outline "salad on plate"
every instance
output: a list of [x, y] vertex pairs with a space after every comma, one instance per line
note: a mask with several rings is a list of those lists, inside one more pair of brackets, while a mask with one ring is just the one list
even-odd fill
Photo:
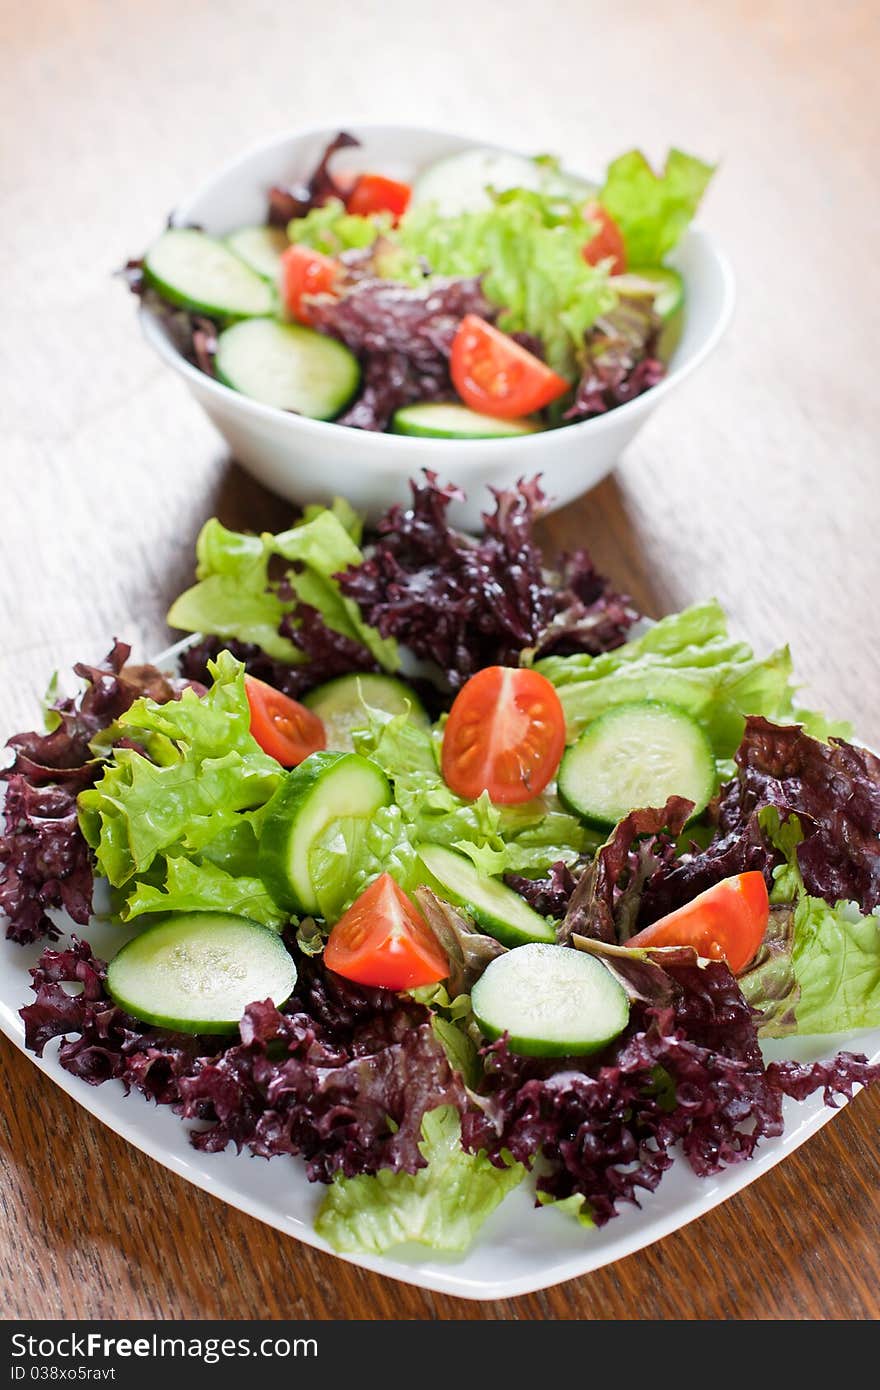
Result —
[[[833, 1106], [880, 1075], [861, 1052], [841, 1051], [815, 1062], [764, 1058], [765, 1041], [880, 1027], [880, 760], [823, 715], [799, 707], [787, 647], [762, 657], [732, 635], [715, 600], [649, 623], [580, 550], [551, 565], [532, 533], [543, 496], [536, 480], [499, 494], [478, 538], [455, 531], [447, 517], [455, 493], [430, 474], [367, 535], [346, 503], [310, 508], [286, 532], [253, 536], [208, 521], [198, 540], [196, 583], [174, 602], [168, 621], [189, 636], [173, 663], [135, 666], [119, 641], [101, 666], [78, 666], [79, 694], [47, 697], [45, 729], [11, 738], [0, 854], [0, 903], [12, 941], [43, 944], [21, 1012], [31, 1051], [57, 1046], [61, 1067], [92, 1086], [116, 1082], [178, 1112], [198, 1150], [297, 1160], [325, 1190], [316, 1229], [337, 1251], [378, 1253], [407, 1242], [461, 1253], [512, 1188], [530, 1184], [536, 1202], [587, 1228], [604, 1225], [626, 1204], [646, 1203], [674, 1162], [705, 1178], [746, 1160], [783, 1129], [783, 1101], [820, 1093]], [[117, 926], [120, 947], [103, 960], [81, 935], [95, 911]]]
[[510, 438], [591, 418], [628, 402], [661, 380], [679, 337], [686, 305], [684, 282], [667, 260], [692, 219], [714, 171], [711, 165], [675, 149], [657, 174], [637, 150], [616, 158], [597, 187], [564, 172], [552, 157], [529, 158], [478, 146], [423, 167], [411, 186], [375, 171], [356, 175], [345, 168], [345, 150], [360, 142], [342, 131], [302, 183], [268, 190], [266, 222], [216, 236], [197, 226], [170, 225], [143, 255], [126, 266], [127, 281], [193, 364], [235, 391], [282, 410], [361, 429], [438, 438]]

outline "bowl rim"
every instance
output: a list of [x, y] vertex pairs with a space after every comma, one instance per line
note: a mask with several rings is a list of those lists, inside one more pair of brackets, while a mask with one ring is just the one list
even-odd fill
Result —
[[[684, 360], [674, 366], [658, 384], [629, 401], [605, 413], [552, 430], [522, 436], [463, 440], [397, 435], [386, 431], [346, 430], [346, 445], [364, 450], [382, 451], [388, 463], [399, 462], [408, 474], [412, 471], [414, 454], [422, 454], [425, 466], [451, 447], [469, 446], [461, 455], [460, 464], [466, 471], [484, 466], [500, 443], [517, 455], [562, 435], [574, 445], [579, 439], [585, 441], [584, 430], [597, 437], [649, 412], [711, 354], [728, 328], [734, 312], [736, 297], [735, 278], [731, 262], [709, 233], [697, 226], [690, 226], [679, 244], [680, 248], [697, 243], [713, 262], [721, 283], [720, 307], [701, 344]], [[266, 422], [300, 437], [329, 439], [328, 431], [343, 429], [334, 421], [318, 421], [247, 397], [188, 362], [167, 334], [158, 316], [141, 302], [137, 311], [141, 330], [153, 349], [196, 390], [201, 390], [244, 417]], [[257, 142], [229, 160], [179, 204], [171, 218], [186, 218], [194, 205], [211, 193], [217, 184], [275, 148], [344, 128], [368, 137], [370, 131], [398, 131], [473, 142], [474, 148], [491, 148], [517, 154], [505, 146], [484, 142], [462, 132], [423, 125], [357, 121], [329, 126], [310, 126], [283, 131]]]

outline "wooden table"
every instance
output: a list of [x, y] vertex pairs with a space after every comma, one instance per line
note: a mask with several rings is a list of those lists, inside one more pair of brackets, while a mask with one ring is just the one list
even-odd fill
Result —
[[[736, 325], [709, 365], [656, 416], [608, 482], [547, 524], [552, 543], [590, 545], [600, 563], [657, 615], [714, 592], [759, 650], [789, 639], [811, 702], [854, 720], [863, 738], [880, 743], [877, 655], [880, 397], [877, 390], [878, 206], [876, 74], [880, 43], [877, 5], [843, 0], [831, 9], [794, 0], [651, 4], [553, 0], [538, 7], [450, 0], [440, 6], [215, 0], [5, 2], [0, 19], [2, 149], [0, 443], [4, 480], [0, 573], [3, 625], [0, 727], [30, 727], [50, 670], [101, 655], [117, 633], [145, 656], [166, 644], [165, 608], [191, 576], [194, 536], [212, 512], [238, 527], [282, 526], [290, 513], [228, 460], [205, 419], [140, 340], [131, 303], [110, 272], [151, 238], [178, 197], [235, 151], [279, 127], [360, 119], [450, 124], [520, 148], [551, 149], [588, 168], [637, 142], [657, 157], [672, 142], [724, 161], [703, 218], [731, 252], [741, 287]], [[608, 1269], [535, 1296], [482, 1306], [434, 1296], [367, 1274], [296, 1244], [188, 1186], [99, 1126], [3, 1040], [0, 1044], [0, 1312], [11, 1317], [874, 1318], [880, 1313], [880, 1093], [866, 1094], [787, 1163], [687, 1229]]]

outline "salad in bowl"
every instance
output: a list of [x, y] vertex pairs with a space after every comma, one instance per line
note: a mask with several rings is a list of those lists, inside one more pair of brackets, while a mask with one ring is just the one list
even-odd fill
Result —
[[[532, 534], [542, 495], [536, 481], [499, 494], [478, 538], [450, 524], [453, 491], [429, 475], [368, 534], [348, 504], [310, 508], [288, 531], [252, 537], [209, 520], [199, 538], [196, 582], [171, 607], [170, 624], [188, 635], [167, 667], [130, 665], [128, 648], [117, 642], [103, 666], [79, 666], [80, 694], [48, 700], [45, 728], [9, 740], [0, 895], [9, 940], [40, 951], [21, 1013], [30, 1050], [58, 1047], [59, 1066], [84, 1085], [118, 1082], [177, 1112], [203, 1154], [234, 1148], [286, 1164], [293, 1156], [325, 1191], [315, 1226], [334, 1250], [372, 1254], [412, 1241], [455, 1255], [477, 1240], [484, 1221], [515, 1187], [590, 1232], [651, 1195], [675, 1163], [702, 1180], [750, 1159], [784, 1128], [783, 1106], [820, 1092], [831, 1106], [880, 1075], [861, 1051], [831, 1051], [818, 1062], [785, 1057], [795, 1038], [880, 1027], [880, 760], [821, 714], [798, 707], [787, 647], [762, 657], [732, 635], [714, 600], [649, 623], [579, 552], [551, 565]], [[67, 926], [88, 933], [96, 906], [120, 944], [101, 957]]]
[[631, 401], [662, 379], [681, 332], [686, 298], [683, 276], [667, 262], [695, 213], [714, 169], [697, 158], [672, 149], [659, 175], [636, 150], [614, 159], [600, 186], [566, 173], [552, 157], [529, 158], [477, 145], [430, 162], [408, 183], [376, 167], [357, 173], [349, 166], [358, 138], [341, 131], [298, 182], [268, 188], [263, 222], [214, 235], [202, 227], [172, 223], [127, 272], [130, 285], [168, 325], [185, 356], [200, 370], [255, 401], [311, 419], [420, 438], [508, 439], [589, 419]]

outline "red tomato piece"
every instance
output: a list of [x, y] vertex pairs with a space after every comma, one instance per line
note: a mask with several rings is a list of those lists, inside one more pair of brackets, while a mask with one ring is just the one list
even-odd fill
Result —
[[245, 688], [250, 709], [250, 727], [252, 735], [263, 750], [288, 769], [298, 765], [314, 752], [326, 748], [326, 735], [323, 723], [314, 712], [267, 684], [251, 676], [245, 675]]
[[282, 253], [281, 261], [282, 265], [281, 278], [283, 300], [287, 310], [294, 319], [305, 324], [310, 324], [309, 306], [304, 296], [332, 293], [340, 271], [340, 265], [335, 259], [304, 246], [293, 244]]
[[550, 681], [533, 670], [496, 666], [483, 669], [467, 682], [456, 697], [445, 726], [442, 754], [442, 770], [445, 781], [457, 795], [474, 800], [486, 790], [493, 802], [501, 805], [524, 803], [539, 795], [556, 774], [565, 746], [565, 720], [560, 700]]
[[626, 256], [624, 239], [618, 225], [607, 211], [597, 201], [589, 204], [585, 211], [588, 218], [598, 224], [598, 230], [584, 248], [582, 253], [586, 261], [594, 266], [605, 260], [611, 260], [610, 273], [614, 275], [624, 274], [626, 267]]
[[351, 192], [347, 195], [346, 204], [348, 212], [361, 216], [387, 212], [391, 213], [396, 223], [406, 210], [411, 198], [411, 187], [407, 184], [377, 174], [365, 173], [358, 177]]
[[324, 951], [324, 962], [327, 968], [359, 984], [401, 990], [439, 982], [449, 976], [449, 963], [436, 938], [422, 915], [388, 873], [383, 873], [359, 897], [332, 929]]
[[755, 870], [724, 879], [683, 906], [633, 936], [626, 944], [631, 947], [691, 945], [701, 957], [713, 960], [725, 959], [732, 973], [739, 974], [753, 959], [764, 938], [769, 920], [769, 899], [763, 875]]
[[537, 411], [570, 390], [570, 384], [510, 337], [476, 315], [468, 314], [462, 319], [452, 343], [450, 368], [453, 385], [464, 403], [477, 412], [497, 418], [514, 419]]

